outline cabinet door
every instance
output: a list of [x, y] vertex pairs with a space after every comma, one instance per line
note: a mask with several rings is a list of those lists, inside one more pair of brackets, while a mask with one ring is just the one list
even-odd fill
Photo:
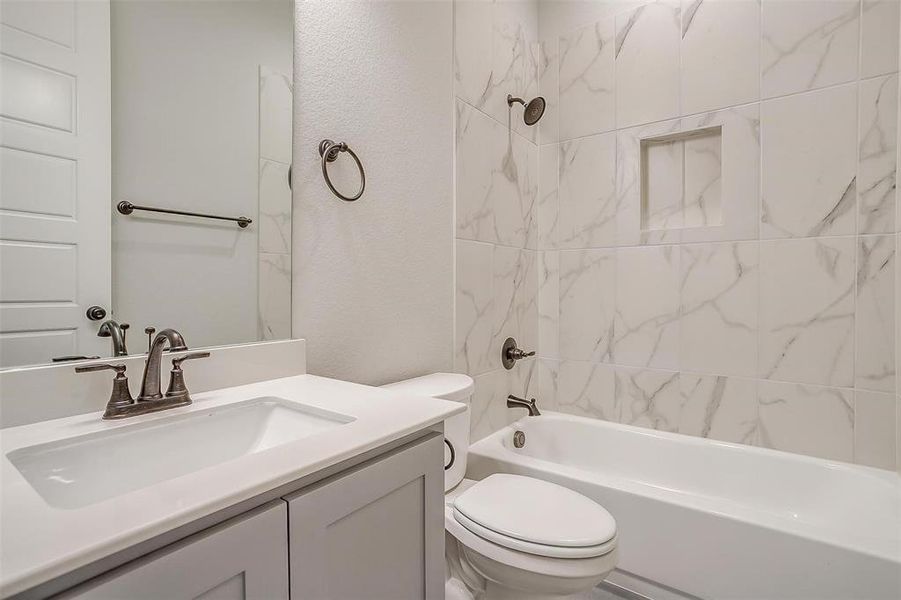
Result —
[[412, 600], [426, 598], [444, 598], [443, 445], [441, 435], [433, 435], [425, 440], [325, 481], [288, 498], [291, 596], [295, 600], [379, 600]]
[[118, 600], [185, 600], [192, 599], [215, 600], [249, 599], [272, 600], [288, 598], [287, 542], [287, 509], [285, 503], [279, 500], [188, 538], [135, 561], [65, 593], [63, 598]]

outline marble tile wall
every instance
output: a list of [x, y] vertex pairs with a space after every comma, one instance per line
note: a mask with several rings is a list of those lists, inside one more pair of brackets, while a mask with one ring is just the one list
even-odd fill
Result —
[[547, 228], [558, 214], [555, 197], [539, 197], [539, 180], [557, 180], [556, 167], [547, 160], [541, 172], [537, 128], [524, 125], [522, 105], [506, 106], [507, 93], [528, 100], [538, 95], [539, 75], [546, 60], [537, 41], [537, 3], [533, 0], [460, 0], [455, 2], [454, 72], [456, 213], [455, 218], [456, 272], [454, 369], [474, 377], [476, 389], [472, 400], [471, 429], [477, 439], [505, 425], [515, 417], [505, 406], [506, 395], [537, 395], [537, 357], [521, 361], [510, 372], [501, 367], [501, 346], [507, 337], [515, 337], [521, 348], [537, 351], [540, 325], [538, 301], [540, 269], [538, 252], [539, 238], [552, 235], [538, 227], [540, 213]]
[[291, 262], [292, 194], [288, 183], [289, 169], [292, 158], [292, 120], [293, 84], [290, 74], [261, 65], [259, 72], [259, 211], [256, 223], [259, 229], [258, 276], [258, 318], [259, 340], [289, 339], [291, 335]]
[[[607, 18], [539, 42], [536, 85], [549, 107], [538, 127], [537, 149], [491, 109], [496, 47], [504, 43], [495, 26], [457, 23], [458, 64], [457, 197], [457, 369], [476, 375], [482, 419], [473, 431], [477, 438], [516, 417], [503, 407], [502, 397], [512, 381], [547, 408], [642, 426], [888, 468], [899, 468], [899, 355], [901, 214], [896, 186], [898, 134], [898, 40], [901, 16], [898, 0], [661, 0], [613, 3]], [[721, 126], [719, 212], [684, 212], [677, 218], [642, 219], [642, 187], [652, 175], [641, 171], [641, 139]], [[540, 361], [504, 378], [497, 372], [497, 343], [507, 330], [525, 339], [537, 334]], [[520, 254], [522, 284], [510, 284], [514, 247]], [[685, 190], [702, 190], [706, 184], [685, 169]], [[501, 72], [515, 79], [516, 67]]]

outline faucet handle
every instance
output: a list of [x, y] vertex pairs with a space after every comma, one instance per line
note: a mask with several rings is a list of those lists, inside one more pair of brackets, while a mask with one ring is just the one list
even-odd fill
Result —
[[117, 373], [113, 381], [113, 388], [104, 413], [103, 418], [106, 419], [118, 418], [125, 415], [124, 411], [125, 407], [132, 405], [134, 401], [131, 395], [126, 374], [126, 365], [122, 364], [108, 364], [103, 363], [99, 364], [81, 366], [75, 368], [76, 373], [92, 372], [106, 370], [112, 370]]
[[190, 396], [184, 381], [184, 373], [181, 367], [182, 361], [204, 358], [209, 358], [210, 352], [196, 352], [172, 359], [172, 364], [173, 368], [170, 372], [170, 379], [168, 388], [165, 395], [166, 398], [181, 398], [186, 405], [191, 402]]
[[173, 370], [180, 369], [182, 361], [188, 360], [206, 358], [210, 357], [210, 352], [195, 352], [197, 353], [192, 353], [176, 358], [172, 359]]
[[517, 361], [535, 355], [535, 351], [525, 351], [519, 348], [515, 339], [511, 337], [508, 337], [503, 344], [501, 353], [502, 365], [508, 370], [512, 369]]
[[116, 372], [116, 379], [123, 377], [127, 367], [123, 364], [114, 365], [112, 364], [101, 363], [90, 365], [80, 366], [75, 368], [76, 373], [93, 372], [105, 370], [112, 370]]

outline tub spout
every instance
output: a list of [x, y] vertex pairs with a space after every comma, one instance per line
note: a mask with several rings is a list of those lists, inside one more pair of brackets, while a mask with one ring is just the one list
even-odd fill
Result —
[[537, 406], [535, 397], [530, 400], [526, 400], [509, 394], [506, 404], [508, 408], [524, 408], [528, 410], [529, 416], [540, 416], [540, 412]]

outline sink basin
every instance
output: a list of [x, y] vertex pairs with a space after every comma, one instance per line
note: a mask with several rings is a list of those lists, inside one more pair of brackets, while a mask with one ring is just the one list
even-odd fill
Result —
[[261, 397], [217, 407], [126, 426], [18, 449], [6, 455], [8, 459], [49, 505], [67, 509], [79, 508], [208, 467], [304, 438], [352, 422], [353, 417], [274, 397]]

